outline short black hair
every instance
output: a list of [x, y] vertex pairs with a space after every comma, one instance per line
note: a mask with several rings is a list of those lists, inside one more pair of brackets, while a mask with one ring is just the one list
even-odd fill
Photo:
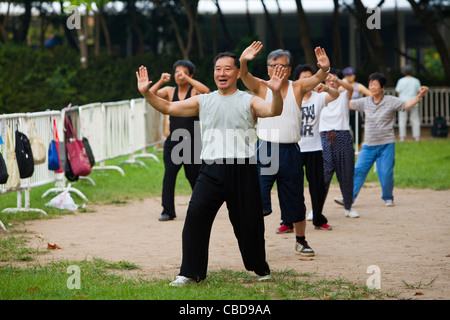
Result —
[[293, 81], [298, 80], [302, 72], [307, 72], [307, 71], [311, 72], [312, 75], [314, 75], [315, 71], [314, 67], [308, 64], [300, 64], [295, 67], [293, 75]]
[[223, 53], [219, 53], [214, 59], [213, 63], [214, 67], [215, 67], [217, 60], [223, 57], [230, 57], [234, 59], [234, 64], [239, 70], [240, 68], [240, 61], [238, 57], [234, 53], [230, 52], [221, 52]]
[[343, 77], [343, 73], [340, 69], [334, 68], [330, 68], [330, 72], [328, 73], [336, 75], [339, 79], [343, 79], [344, 75]]
[[182, 66], [187, 68], [189, 72], [189, 75], [191, 75], [193, 74], [195, 70], [195, 66], [191, 61], [187, 60], [177, 60], [173, 65], [173, 69], [175, 70], [178, 66]]
[[381, 87], [384, 88], [386, 84], [386, 80], [385, 75], [379, 72], [376, 72], [369, 75], [368, 82], [375, 80], [377, 80], [380, 84]]

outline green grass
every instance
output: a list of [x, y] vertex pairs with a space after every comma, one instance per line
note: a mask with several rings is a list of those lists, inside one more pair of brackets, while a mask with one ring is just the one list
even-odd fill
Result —
[[[369, 289], [365, 286], [357, 286], [343, 279], [331, 280], [318, 279], [312, 274], [300, 274], [292, 270], [273, 271], [271, 280], [259, 283], [255, 275], [244, 271], [240, 272], [226, 269], [208, 273], [208, 279], [197, 284], [179, 288], [168, 287], [169, 279], [147, 278], [138, 273], [124, 272], [122, 267], [107, 262], [101, 259], [92, 260], [55, 262], [45, 265], [34, 265], [26, 267], [21, 267], [6, 265], [0, 267], [0, 299], [8, 300], [12, 299], [25, 300], [146, 300], [284, 300], [311, 299], [336, 300], [354, 300], [381, 299], [393, 297], [390, 293]], [[68, 266], [77, 266], [77, 275]]]

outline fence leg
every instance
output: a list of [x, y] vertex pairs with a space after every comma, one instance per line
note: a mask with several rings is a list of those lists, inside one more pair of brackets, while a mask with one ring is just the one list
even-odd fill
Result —
[[29, 188], [25, 190], [25, 208], [22, 208], [22, 191], [20, 190], [17, 191], [17, 207], [15, 208], [6, 208], [2, 210], [2, 213], [6, 213], [27, 212], [37, 212], [46, 215], [48, 214], [45, 211], [40, 209], [30, 208], [30, 199], [29, 194], [30, 190]]
[[125, 174], [121, 167], [115, 166], [105, 166], [105, 162], [103, 161], [102, 160], [99, 166], [97, 166], [97, 165], [92, 168], [92, 170], [100, 170], [109, 169], [116, 170], [120, 172], [122, 176], [125, 176]]
[[8, 232], [8, 231], [2, 221], [0, 219], [0, 227], [4, 232]]
[[135, 155], [133, 154], [131, 154], [129, 159], [127, 160], [121, 161], [119, 164], [119, 165], [123, 163], [129, 163], [131, 164], [136, 163], [146, 168], [148, 168], [148, 166], [144, 163], [141, 161], [135, 159]]
[[77, 189], [71, 187], [70, 185], [70, 183], [68, 188], [65, 187], [65, 180], [64, 176], [63, 178], [58, 180], [56, 183], [56, 184], [55, 188], [52, 188], [46, 191], [41, 197], [44, 198], [50, 193], [53, 192], [61, 192], [67, 189], [70, 191], [74, 192], [82, 198], [83, 200], [88, 201], [87, 197], [80, 191]]

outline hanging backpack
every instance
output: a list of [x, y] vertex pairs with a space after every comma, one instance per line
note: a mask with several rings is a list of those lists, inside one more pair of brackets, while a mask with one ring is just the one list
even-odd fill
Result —
[[432, 136], [435, 137], [447, 137], [448, 135], [448, 127], [446, 121], [443, 117], [439, 116], [438, 116], [436, 117], [435, 117], [432, 129]]
[[27, 136], [23, 133], [16, 130], [15, 135], [16, 141], [16, 145], [15, 149], [17, 162], [19, 168], [20, 178], [24, 179], [25, 178], [31, 177], [34, 172], [34, 160], [30, 142]]

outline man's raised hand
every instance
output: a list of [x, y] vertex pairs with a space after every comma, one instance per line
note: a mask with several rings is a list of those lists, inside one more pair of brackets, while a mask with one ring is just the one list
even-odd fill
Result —
[[253, 43], [242, 52], [240, 59], [242, 59], [248, 61], [253, 60], [256, 56], [261, 50], [263, 46], [261, 42], [259, 41], [254, 41]]
[[330, 66], [330, 62], [328, 57], [324, 49], [320, 47], [316, 47], [315, 49], [315, 53], [317, 61], [317, 65], [322, 71], [326, 72], [329, 70]]
[[270, 80], [268, 81], [267, 81], [260, 79], [260, 82], [262, 82], [266, 84], [268, 88], [269, 88], [273, 91], [279, 91], [281, 88], [283, 80], [286, 78], [287, 74], [284, 67], [280, 65], [279, 65], [275, 67], [273, 74]]
[[138, 69], [140, 70], [136, 72], [137, 82], [137, 86], [140, 93], [143, 94], [149, 91], [149, 89], [152, 83], [152, 81], [149, 81], [148, 75], [147, 68], [143, 66], [142, 66]]

